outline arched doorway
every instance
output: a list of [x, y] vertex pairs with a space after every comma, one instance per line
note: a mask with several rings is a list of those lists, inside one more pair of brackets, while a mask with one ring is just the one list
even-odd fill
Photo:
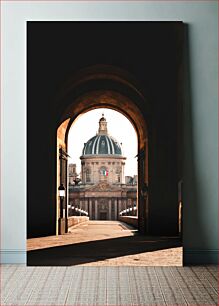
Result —
[[[135, 128], [138, 138], [138, 190], [139, 226], [140, 232], [155, 235], [178, 235], [178, 192], [179, 168], [178, 145], [176, 141], [177, 131], [176, 108], [169, 109], [171, 115], [167, 117], [164, 105], [159, 108], [153, 108], [153, 103], [148, 101], [136, 80], [127, 72], [111, 66], [95, 66], [78, 72], [57, 94], [53, 102], [56, 107], [51, 110], [50, 114], [51, 120], [48, 125], [44, 125], [45, 132], [43, 142], [43, 146], [40, 151], [33, 151], [38, 153], [40, 162], [46, 171], [37, 172], [38, 177], [43, 181], [40, 199], [35, 185], [31, 184], [30, 194], [31, 198], [31, 207], [28, 211], [28, 237], [50, 236], [59, 233], [58, 222], [60, 206], [58, 192], [60, 184], [60, 168], [63, 183], [66, 187], [66, 179], [65, 168], [68, 149], [67, 144], [68, 132], [72, 122], [81, 114], [90, 110], [103, 107], [114, 109], [127, 117], [132, 123]], [[35, 167], [35, 159], [29, 154], [32, 159], [28, 162], [33, 166], [29, 171]]]
[[[171, 110], [172, 115], [168, 117], [162, 117], [163, 107], [160, 109], [153, 109], [152, 103], [150, 103], [142, 92], [141, 87], [131, 74], [127, 72], [112, 66], [93, 66], [78, 72], [69, 82], [58, 96], [59, 102], [59, 119], [56, 126], [60, 139], [57, 143], [57, 150], [61, 149], [64, 152], [68, 152], [67, 142], [68, 132], [71, 125], [74, 120], [83, 113], [96, 108], [106, 107], [120, 112], [128, 118], [135, 128], [138, 138], [138, 223], [140, 232], [153, 235], [178, 235], [178, 227], [179, 223], [178, 214], [178, 172], [179, 167], [178, 150], [176, 140], [177, 123], [175, 110]], [[59, 185], [58, 176], [56, 176], [56, 196], [58, 193], [58, 189]], [[56, 232], [57, 234], [58, 215], [56, 215]], [[58, 155], [57, 156], [57, 169], [60, 167]], [[59, 207], [58, 199], [56, 198], [56, 207]]]
[[[58, 192], [58, 187], [62, 184], [67, 185], [67, 176], [63, 177], [63, 173], [67, 173], [67, 167], [66, 158], [68, 150], [67, 143], [69, 130], [74, 120], [75, 120], [82, 114], [92, 109], [99, 108], [110, 108], [119, 112], [126, 116], [133, 125], [136, 131], [138, 139], [138, 193], [137, 197], [138, 201], [139, 232], [146, 233], [148, 232], [147, 225], [148, 214], [147, 216], [148, 209], [148, 194], [145, 193], [144, 186], [148, 186], [148, 145], [147, 128], [146, 123], [138, 107], [126, 96], [113, 90], [99, 90], [97, 91], [92, 91], [78, 97], [76, 105], [72, 104], [67, 111], [69, 118], [65, 119], [63, 123], [59, 127], [57, 131], [57, 156], [57, 194]], [[57, 195], [57, 205], [56, 233], [60, 233], [60, 200]], [[67, 196], [65, 201], [66, 213], [67, 211]], [[67, 213], [66, 215], [65, 222], [67, 222]], [[67, 225], [66, 227], [65, 226], [67, 232]]]
[[106, 220], [120, 220], [122, 215], [132, 215], [136, 223], [137, 209], [137, 149], [138, 145], [136, 132], [133, 126], [125, 116], [114, 110], [106, 108], [98, 108], [82, 114], [73, 123], [69, 131], [68, 138], [68, 206], [68, 217], [69, 225], [75, 222], [84, 222], [87, 218], [77, 218], [77, 216], [89, 216], [89, 220], [99, 220], [105, 215], [100, 215], [100, 210], [105, 210], [106, 216]]

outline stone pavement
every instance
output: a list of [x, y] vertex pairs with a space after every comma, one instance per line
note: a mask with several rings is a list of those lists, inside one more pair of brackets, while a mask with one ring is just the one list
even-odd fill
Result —
[[181, 243], [177, 237], [156, 237], [140, 235], [137, 230], [130, 226], [118, 221], [91, 221], [69, 229], [69, 233], [64, 235], [27, 239], [27, 259], [28, 265], [35, 265], [64, 266], [73, 265], [96, 266], [182, 266], [182, 250]]

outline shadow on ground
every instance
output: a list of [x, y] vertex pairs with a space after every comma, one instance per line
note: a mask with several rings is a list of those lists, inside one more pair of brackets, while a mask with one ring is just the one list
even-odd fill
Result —
[[150, 252], [183, 246], [180, 239], [175, 237], [150, 237], [138, 234], [128, 237], [116, 238], [85, 242], [68, 245], [36, 250], [27, 252], [27, 266], [70, 266], [100, 261], [113, 258], [137, 254], [145, 252]]

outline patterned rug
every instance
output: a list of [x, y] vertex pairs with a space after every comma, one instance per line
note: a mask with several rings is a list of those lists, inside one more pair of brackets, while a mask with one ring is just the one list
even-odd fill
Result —
[[74, 306], [93, 305], [106, 306], [121, 305], [125, 306], [156, 305], [218, 305], [218, 271], [217, 266], [174, 267], [88, 267], [84, 266], [62, 267], [27, 267], [23, 265], [1, 265], [1, 305], [40, 305], [44, 306], [49, 305], [70, 305]]

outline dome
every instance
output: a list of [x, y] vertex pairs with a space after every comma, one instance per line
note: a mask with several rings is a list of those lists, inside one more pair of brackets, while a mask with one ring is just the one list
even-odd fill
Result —
[[105, 119], [104, 114], [102, 114], [102, 116], [99, 121], [99, 129], [97, 135], [91, 138], [88, 142], [84, 144], [84, 149], [83, 147], [82, 155], [122, 155], [122, 151], [119, 142], [108, 134], [106, 117]]
[[102, 155], [100, 154], [109, 155], [122, 155], [122, 152], [120, 144], [117, 141], [117, 140], [112, 137], [108, 135], [97, 134], [97, 135], [91, 138], [88, 142], [84, 144], [82, 155]]

